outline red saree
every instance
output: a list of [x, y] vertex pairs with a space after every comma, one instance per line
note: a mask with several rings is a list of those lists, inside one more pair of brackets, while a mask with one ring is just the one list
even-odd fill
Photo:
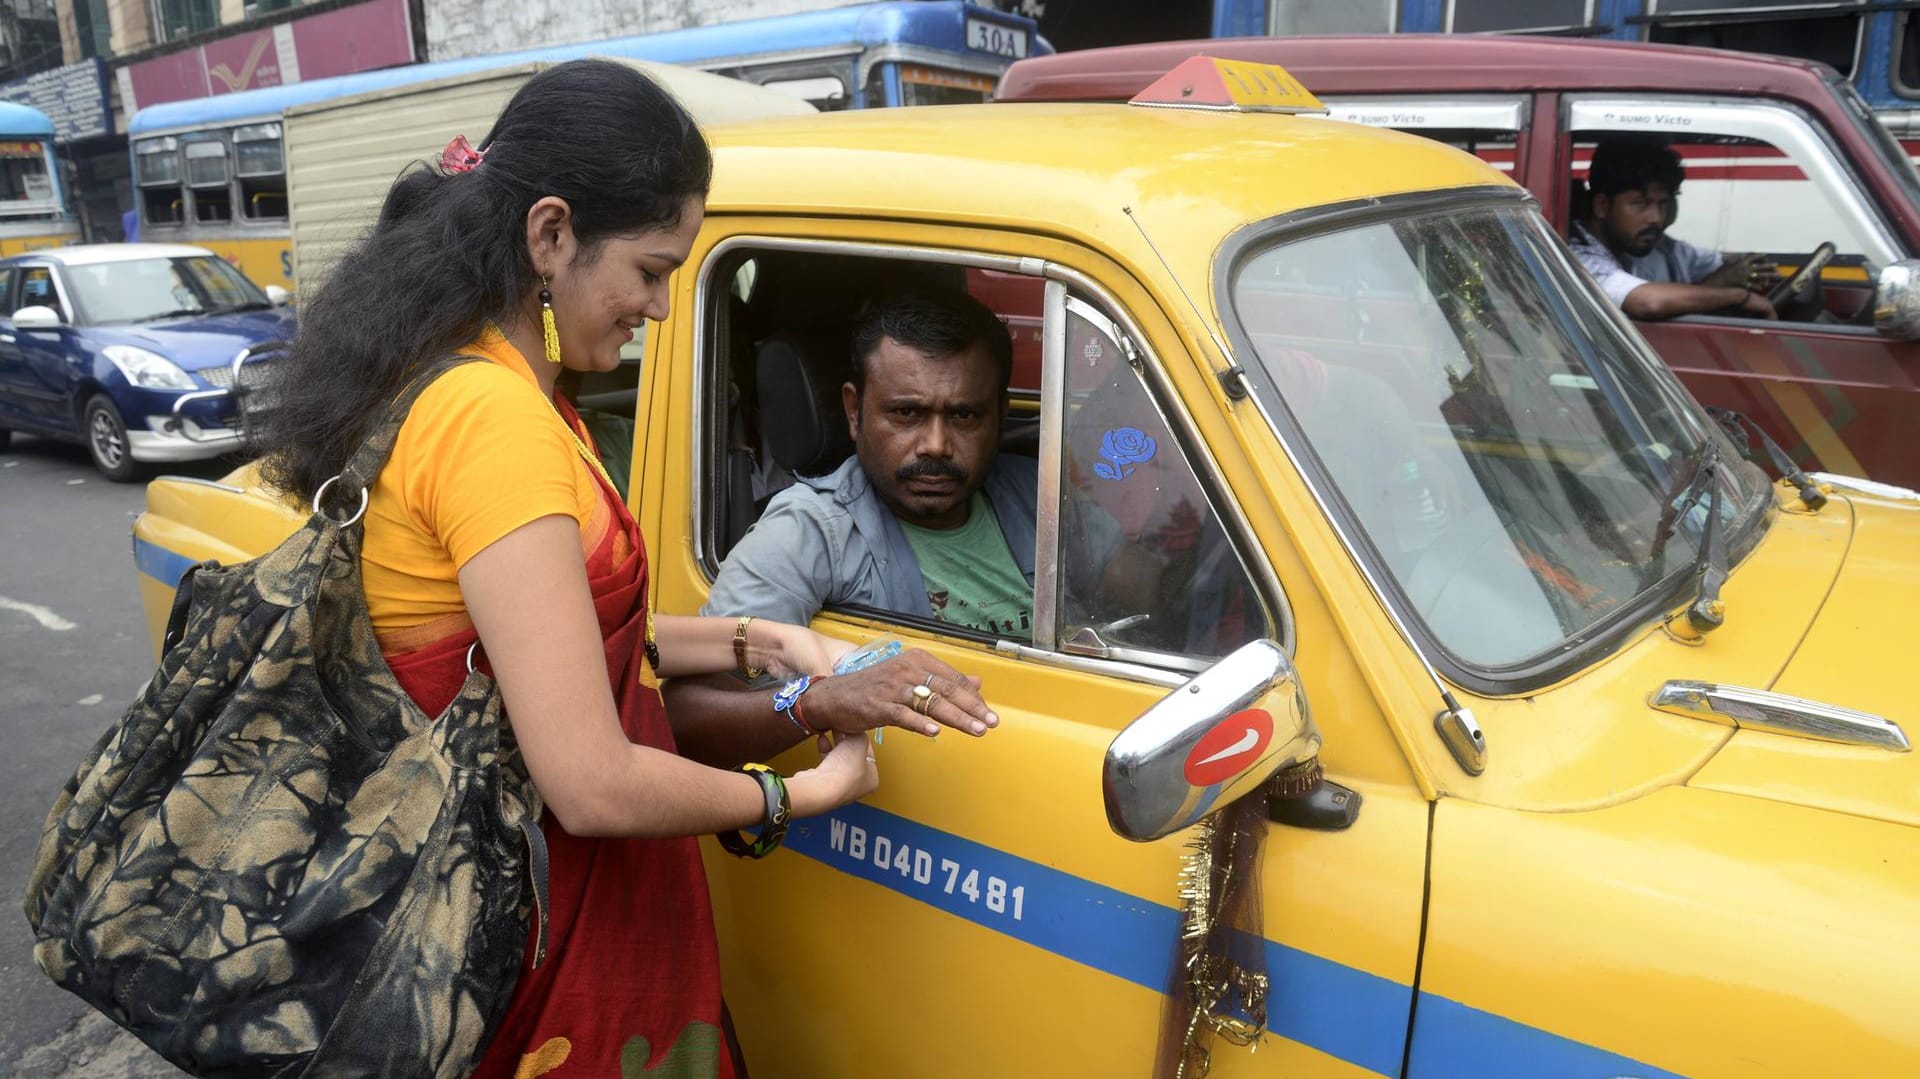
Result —
[[[584, 1077], [726, 1079], [737, 1074], [723, 1029], [717, 947], [700, 854], [696, 840], [588, 839], [567, 835], [548, 814], [541, 823], [551, 853], [548, 955], [537, 969], [532, 966], [532, 935], [511, 1003], [477, 1070], [477, 1079], [519, 1079]], [[624, 731], [631, 742], [673, 753], [677, 749], [643, 652], [647, 618], [647, 562], [640, 530], [624, 503], [601, 477], [602, 504], [582, 531], [590, 586], [605, 645], [606, 665]], [[477, 635], [462, 615], [422, 627], [429, 634], [445, 622], [440, 637], [426, 642], [409, 630], [405, 648], [385, 656], [404, 689], [431, 715], [450, 703], [465, 675], [465, 655]], [[578, 417], [562, 402], [563, 417], [585, 439]]]

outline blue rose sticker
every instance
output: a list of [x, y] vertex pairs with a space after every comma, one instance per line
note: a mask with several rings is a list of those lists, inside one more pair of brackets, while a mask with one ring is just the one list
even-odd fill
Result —
[[1096, 475], [1104, 479], [1117, 481], [1129, 477], [1136, 471], [1133, 465], [1151, 460], [1157, 452], [1156, 439], [1137, 428], [1123, 427], [1107, 431], [1103, 437], [1100, 455], [1108, 460], [1094, 464], [1093, 470]]

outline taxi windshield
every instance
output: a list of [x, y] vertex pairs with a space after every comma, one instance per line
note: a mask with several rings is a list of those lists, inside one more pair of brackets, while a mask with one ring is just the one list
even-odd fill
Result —
[[[1549, 662], [1575, 640], [1650, 614], [1656, 591], [1678, 588], [1694, 561], [1708, 502], [1716, 504], [1722, 535], [1751, 541], [1767, 504], [1767, 482], [1607, 309], [1530, 208], [1484, 204], [1382, 219], [1256, 247], [1235, 262], [1228, 285], [1237, 332], [1253, 353], [1256, 386], [1290, 419], [1344, 508], [1347, 522], [1432, 639], [1458, 663], [1486, 672]], [[1708, 439], [1718, 447], [1717, 499], [1692, 482]]]

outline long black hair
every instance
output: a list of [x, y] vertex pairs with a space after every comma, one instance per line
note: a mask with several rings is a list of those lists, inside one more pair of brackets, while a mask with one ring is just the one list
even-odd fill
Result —
[[687, 199], [707, 194], [713, 163], [698, 126], [679, 103], [637, 70], [610, 61], [580, 60], [558, 65], [531, 78], [508, 103], [483, 144], [484, 161], [470, 171], [449, 173], [419, 163], [392, 184], [374, 229], [336, 264], [323, 286], [301, 304], [299, 329], [289, 356], [278, 363], [274, 383], [279, 403], [258, 434], [265, 480], [280, 489], [307, 497], [339, 471], [390, 400], [429, 362], [475, 339], [488, 321], [511, 323], [538, 284], [525, 237], [528, 211], [543, 196], [567, 201], [581, 260], [592, 260], [604, 239], [677, 225]]

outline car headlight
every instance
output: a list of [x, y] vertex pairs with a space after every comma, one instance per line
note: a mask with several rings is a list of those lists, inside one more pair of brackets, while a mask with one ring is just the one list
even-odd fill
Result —
[[122, 345], [109, 345], [101, 351], [122, 373], [132, 385], [146, 389], [192, 391], [198, 387], [187, 373], [171, 361], [151, 351], [134, 346]]

